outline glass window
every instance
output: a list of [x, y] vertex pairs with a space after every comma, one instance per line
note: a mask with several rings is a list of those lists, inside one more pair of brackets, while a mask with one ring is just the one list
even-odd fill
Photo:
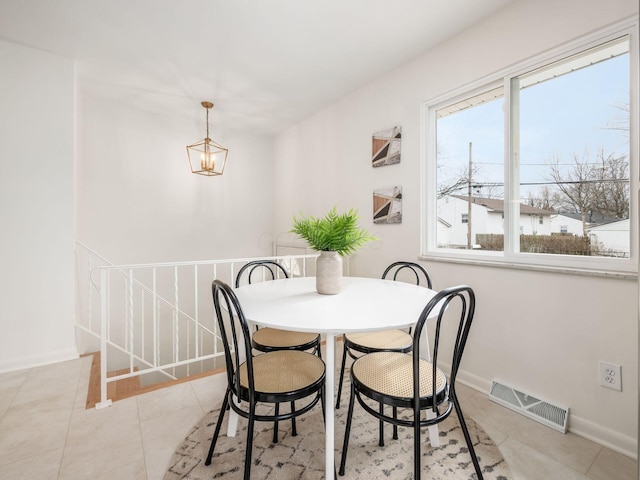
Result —
[[[427, 105], [427, 177], [425, 182], [426, 222], [424, 252], [438, 256], [477, 255], [514, 262], [585, 267], [588, 262], [630, 258], [635, 222], [630, 212], [635, 206], [631, 198], [631, 141], [638, 142], [630, 132], [632, 93], [638, 91], [638, 85], [631, 85], [631, 60], [629, 35], [622, 34], [615, 38], [592, 44], [555, 58], [532, 61], [530, 68], [524, 65], [493, 82]], [[633, 262], [627, 262], [626, 271], [638, 268]], [[616, 268], [602, 262], [603, 269]]]
[[[630, 256], [630, 231], [626, 232], [623, 243], [616, 242], [616, 247], [623, 251], [614, 251], [608, 241], [590, 241], [590, 228], [629, 219], [629, 119], [627, 114], [629, 105], [629, 45], [627, 37], [591, 49], [517, 77], [512, 80], [512, 123], [517, 129], [519, 161], [519, 194], [529, 205], [551, 212], [559, 217], [567, 216], [579, 219], [582, 227], [574, 233], [575, 247], [567, 248], [567, 238], [558, 239], [551, 234], [559, 232], [553, 225], [548, 233], [542, 248], [536, 247], [536, 252], [597, 256]], [[520, 251], [527, 251], [525, 244], [532, 245], [524, 234], [520, 240]]]
[[[502, 109], [504, 88], [500, 86], [479, 92], [437, 109], [436, 146], [437, 158], [436, 181], [438, 218], [451, 226], [446, 229], [441, 227], [437, 233], [437, 244], [442, 248], [478, 248], [502, 250], [502, 242], [496, 243], [494, 235], [502, 232], [502, 214], [504, 210], [504, 146], [503, 141], [504, 119]], [[462, 223], [453, 221], [458, 215], [462, 215]]]

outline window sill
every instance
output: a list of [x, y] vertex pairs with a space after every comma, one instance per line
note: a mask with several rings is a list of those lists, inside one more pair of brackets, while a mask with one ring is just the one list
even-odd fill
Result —
[[585, 267], [564, 266], [556, 265], [545, 265], [530, 263], [509, 261], [508, 259], [488, 258], [479, 258], [476, 256], [471, 257], [434, 254], [422, 254], [418, 258], [423, 261], [441, 262], [485, 267], [502, 268], [560, 274], [601, 277], [626, 280], [638, 280], [638, 275], [637, 271], [610, 270]]

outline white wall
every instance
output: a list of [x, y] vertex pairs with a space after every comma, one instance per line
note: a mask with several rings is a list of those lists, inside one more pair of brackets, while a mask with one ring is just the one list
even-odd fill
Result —
[[74, 334], [74, 288], [73, 161], [74, 65], [72, 60], [0, 41], [0, 165], [0, 263], [2, 270], [0, 283], [0, 372], [77, 357]]
[[593, 242], [601, 243], [603, 248], [612, 250], [616, 252], [623, 253], [629, 256], [630, 252], [629, 244], [630, 220], [625, 219], [589, 229], [589, 233], [590, 237]]
[[217, 259], [251, 256], [271, 255], [272, 195], [272, 142], [270, 138], [245, 136], [226, 132], [211, 121], [213, 139], [230, 149], [224, 176], [208, 177], [191, 174], [185, 146], [202, 139], [205, 134], [205, 110], [196, 102], [192, 109], [202, 111], [201, 121], [188, 120], [175, 109], [161, 114], [141, 111], [120, 102], [82, 94], [80, 98], [79, 119], [79, 147], [77, 208], [78, 240], [116, 264]]
[[567, 229], [566, 233], [577, 235], [583, 235], [583, 225], [581, 220], [576, 219], [562, 215], [552, 215], [550, 219], [551, 229], [552, 232], [561, 232], [561, 227], [566, 225]]
[[[637, 12], [638, 0], [563, 0], [522, 0], [430, 51], [409, 64], [373, 82], [278, 136], [275, 142], [276, 187], [274, 229], [281, 240], [290, 239], [291, 216], [301, 211], [320, 216], [336, 203], [340, 210], [357, 207], [363, 218], [362, 223], [381, 239], [360, 251], [354, 261], [352, 274], [378, 277], [386, 264], [399, 259], [416, 260], [419, 254], [420, 218], [420, 109], [423, 102], [471, 82]], [[570, 429], [635, 456], [636, 450], [638, 406], [638, 293], [637, 281], [427, 262], [437, 288], [467, 282], [478, 294], [478, 311], [463, 365], [465, 381], [486, 391], [494, 378], [571, 408]], [[402, 159], [399, 165], [373, 169], [371, 165], [371, 133], [397, 125], [402, 126]], [[403, 223], [399, 225], [374, 225], [372, 221], [372, 190], [395, 185], [403, 186]], [[598, 386], [598, 362], [602, 360], [623, 365], [623, 393]]]

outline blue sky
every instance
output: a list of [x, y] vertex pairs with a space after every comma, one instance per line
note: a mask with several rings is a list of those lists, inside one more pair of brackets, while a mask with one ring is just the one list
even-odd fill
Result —
[[[623, 113], [614, 106], [628, 103], [629, 89], [629, 55], [625, 54], [521, 90], [520, 139], [521, 165], [521, 182], [544, 182], [549, 170], [546, 165], [557, 157], [561, 164], [571, 162], [575, 153], [595, 161], [598, 149], [604, 149], [606, 155], [610, 153], [624, 154], [628, 152], [628, 133], [605, 128]], [[438, 120], [439, 181], [446, 176], [457, 176], [468, 164], [469, 141], [473, 143], [473, 161], [478, 170], [477, 181], [502, 183], [503, 179], [503, 147], [504, 123], [502, 111], [502, 98], [488, 103], [462, 111]], [[524, 186], [521, 190], [521, 196], [526, 196]]]

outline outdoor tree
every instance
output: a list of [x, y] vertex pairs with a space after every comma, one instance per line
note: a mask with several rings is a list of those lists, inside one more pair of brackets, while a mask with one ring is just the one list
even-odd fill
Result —
[[608, 120], [606, 129], [622, 131], [627, 137], [629, 132], [629, 127], [630, 111], [628, 103], [623, 103], [612, 106], [619, 112]]
[[629, 218], [629, 165], [626, 155], [618, 156], [614, 154], [606, 155], [601, 148], [597, 154], [597, 161], [590, 162], [588, 155], [581, 156], [577, 154], [573, 154], [572, 163], [568, 166], [563, 166], [557, 157], [550, 166], [550, 179], [562, 194], [560, 209], [571, 212], [579, 213], [582, 219], [583, 235], [587, 236], [587, 223], [590, 215], [596, 213], [609, 217], [620, 219]]
[[[462, 192], [466, 192], [469, 182], [469, 174], [468, 169], [464, 168], [463, 170], [446, 179], [447, 180], [440, 181], [441, 175], [438, 175], [437, 196], [438, 199], [451, 195], [461, 194]], [[443, 167], [439, 163], [438, 167], [438, 171], [442, 171]]]
[[562, 203], [561, 193], [551, 188], [547, 185], [543, 185], [536, 194], [530, 191], [527, 196], [526, 204], [532, 207], [550, 211], [557, 211]]
[[600, 164], [594, 167], [595, 175], [598, 176], [596, 186], [596, 202], [594, 207], [597, 212], [609, 217], [620, 219], [624, 219], [629, 218], [629, 163], [626, 155], [618, 156], [611, 154], [605, 157], [604, 153], [601, 149], [598, 153]]
[[445, 165], [439, 162], [437, 166], [438, 172], [437, 198], [440, 199], [450, 195], [468, 195], [470, 185], [472, 195], [485, 198], [503, 198], [503, 183], [487, 183], [480, 180], [480, 167], [476, 164], [471, 164], [471, 169], [467, 166], [461, 168], [452, 174], [445, 175]]

